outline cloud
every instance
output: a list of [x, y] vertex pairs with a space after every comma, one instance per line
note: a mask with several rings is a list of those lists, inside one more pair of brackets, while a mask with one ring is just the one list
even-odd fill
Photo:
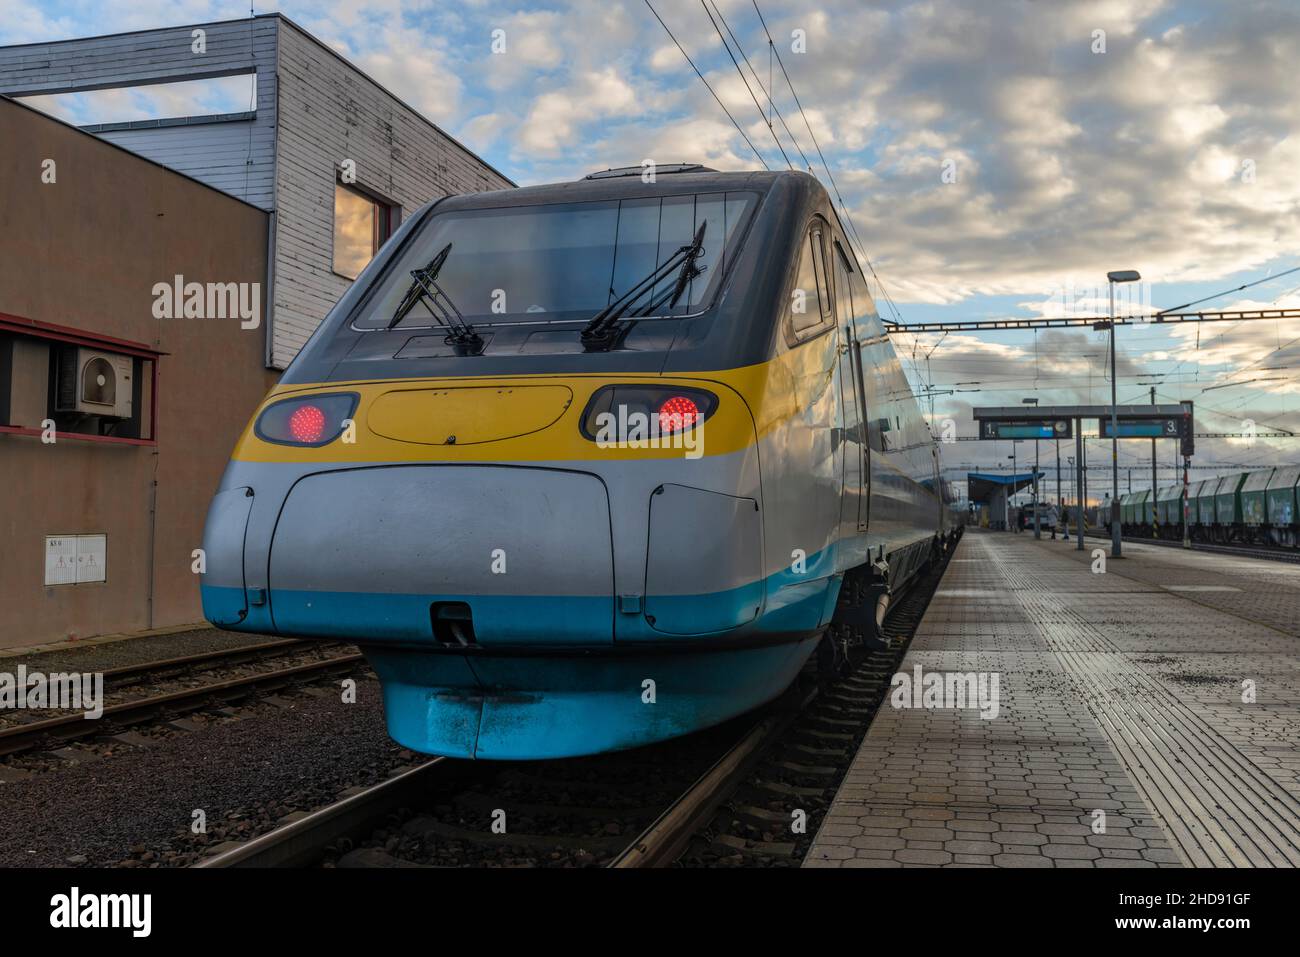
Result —
[[[810, 162], [824, 179], [816, 139], [873, 262], [905, 313], [966, 310], [970, 316], [1059, 315], [1107, 309], [1106, 270], [1134, 267], [1161, 292], [1174, 283], [1202, 286], [1300, 252], [1300, 100], [1295, 94], [1295, 64], [1300, 61], [1300, 7], [1264, 0], [1220, 4], [1199, 0], [878, 0], [759, 0], [773, 39], [772, 53], [750, 0], [717, 0], [759, 82], [739, 55], [747, 87], [697, 0], [653, 0], [655, 7], [769, 166], [784, 167], [774, 134], [797, 167]], [[570, 180], [593, 170], [641, 162], [699, 161], [724, 170], [755, 169], [761, 162], [641, 0], [549, 0], [543, 5], [480, 0], [453, 5], [429, 0], [285, 0], [277, 6], [522, 184]], [[1300, 334], [1300, 323], [1126, 327], [1119, 336], [1120, 387], [1136, 394], [1148, 374], [1165, 395], [1196, 396], [1208, 419], [1252, 414], [1297, 425], [1295, 370], [1269, 371], [1268, 366], [1300, 363], [1286, 340]], [[987, 389], [936, 397], [936, 411], [1018, 399], [1027, 388], [1062, 402], [1108, 398], [1104, 335], [1085, 330], [925, 339], [914, 361], [910, 337], [898, 339], [909, 366], [944, 387]], [[243, 16], [221, 0], [5, 1], [0, 42], [21, 42]], [[491, 53], [491, 30], [505, 30], [506, 53]], [[765, 123], [769, 95], [786, 122]], [[787, 87], [776, 52], [798, 91], [802, 113]], [[805, 53], [793, 49], [795, 30], [807, 37]], [[1238, 453], [1209, 441], [1206, 455]], [[1052, 291], [1069, 287], [1079, 292], [1069, 303]]]

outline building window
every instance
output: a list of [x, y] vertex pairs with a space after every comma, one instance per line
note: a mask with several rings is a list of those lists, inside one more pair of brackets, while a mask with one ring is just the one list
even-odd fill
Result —
[[349, 279], [356, 278], [391, 234], [394, 226], [395, 207], [347, 185], [335, 183], [334, 218], [333, 271]]

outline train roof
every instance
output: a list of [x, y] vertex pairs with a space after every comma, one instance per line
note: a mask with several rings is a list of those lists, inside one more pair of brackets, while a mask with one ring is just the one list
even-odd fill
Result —
[[643, 183], [639, 175], [604, 175], [572, 181], [452, 196], [437, 202], [442, 211], [463, 209], [496, 208], [507, 206], [544, 205], [569, 202], [609, 200], [648, 196], [679, 195], [706, 192], [750, 190], [766, 194], [775, 184], [785, 181], [791, 186], [799, 185], [821, 187], [815, 178], [801, 170], [722, 172], [702, 169], [695, 171], [658, 173], [653, 184]]

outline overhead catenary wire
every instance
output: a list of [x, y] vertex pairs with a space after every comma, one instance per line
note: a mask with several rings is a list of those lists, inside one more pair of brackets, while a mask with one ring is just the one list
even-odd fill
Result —
[[[702, 6], [721, 42], [742, 80], [759, 114], [761, 120], [766, 120], [762, 107], [731, 48], [706, 0], [700, 0]], [[793, 164], [769, 121], [767, 127], [789, 168], [794, 169]]]
[[770, 129], [773, 125], [772, 116], [779, 120], [786, 134], [803, 161], [804, 168], [811, 170], [812, 164], [798, 139], [791, 130], [784, 116], [775, 104], [772, 94], [772, 74], [773, 64], [772, 45], [769, 41], [769, 78], [767, 86], [765, 87], [730, 25], [714, 0], [709, 0], [716, 14], [754, 78], [756, 85], [763, 91], [767, 98], [769, 111], [766, 121]]
[[844, 214], [845, 221], [857, 244], [858, 250], [877, 284], [882, 296], [890, 308], [897, 322], [901, 323], [901, 314], [875, 269], [865, 249], [865, 245], [859, 234], [813, 130], [784, 63], [756, 0], [751, 0], [779, 67], [807, 129], [811, 140], [820, 159], [834, 193]]
[[771, 169], [766, 160], [746, 134], [743, 129], [687, 53], [665, 22], [656, 10], [650, 0], [644, 0], [647, 6], [691, 67], [697, 76], [705, 86], [749, 147], [762, 164], [766, 171]]
[[1158, 311], [1155, 315], [1159, 316], [1180, 311], [1192, 306], [1253, 287], [1289, 274], [1300, 271], [1300, 265], [1279, 273], [1267, 276], [1261, 279], [1238, 286], [1188, 303]]

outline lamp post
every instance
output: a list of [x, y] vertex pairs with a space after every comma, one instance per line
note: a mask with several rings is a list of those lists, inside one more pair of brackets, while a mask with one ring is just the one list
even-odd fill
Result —
[[[1034, 444], [1035, 457], [1034, 462], [1034, 472], [1032, 482], [1032, 494], [1034, 514], [1034, 535], [1035, 539], [1041, 540], [1039, 513], [1038, 482], [1039, 461], [1038, 448], [1038, 441], [1035, 437]], [[1037, 409], [1039, 400], [1035, 398], [1023, 398], [1022, 404], [1032, 405]]]
[[[1062, 519], [1065, 514], [1064, 509], [1064, 499], [1062, 495], [1061, 478], [1061, 460], [1059, 443], [1059, 439], [1054, 439], [1055, 454], [1056, 460], [1056, 494], [1057, 522], [1058, 526], [1062, 526]], [[1066, 538], [1068, 541], [1068, 527]]]
[[1008, 458], [1013, 463], [1013, 469], [1011, 477], [1011, 481], [1006, 499], [1007, 519], [1007, 531], [1016, 531], [1012, 528], [1010, 514], [1010, 501], [1015, 493], [1016, 477], [1017, 469], [1015, 451], [1015, 441], [1013, 440], [1012, 444], [1013, 448], [1013, 452]]
[[1112, 535], [1112, 557], [1121, 557], [1121, 534], [1118, 498], [1118, 443], [1116, 350], [1115, 339], [1116, 335], [1115, 298], [1115, 284], [1137, 281], [1141, 278], [1136, 270], [1108, 271], [1110, 302], [1109, 326], [1110, 330], [1109, 348], [1111, 371], [1111, 392], [1112, 472], [1112, 490], [1110, 506], [1110, 519]]
[[[1065, 462], [1070, 468], [1070, 498], [1078, 502], [1079, 494], [1079, 476], [1074, 467], [1075, 460], [1073, 455], [1065, 455]], [[1070, 512], [1066, 510], [1065, 523], [1065, 540], [1070, 542]], [[1078, 446], [1079, 440], [1078, 428], [1076, 427], [1074, 437], [1075, 446]], [[1083, 534], [1079, 535], [1079, 548], [1083, 550]]]

